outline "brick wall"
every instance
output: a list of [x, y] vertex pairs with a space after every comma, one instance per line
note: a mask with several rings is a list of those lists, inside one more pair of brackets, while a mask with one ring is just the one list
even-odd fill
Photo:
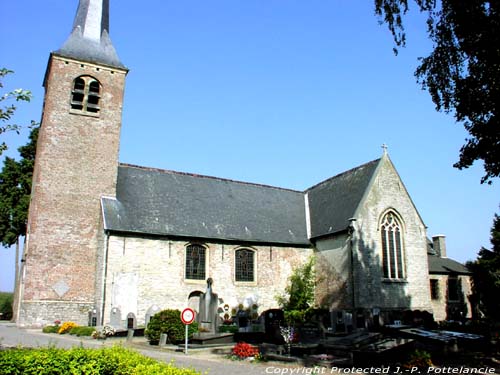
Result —
[[[109, 68], [52, 55], [49, 61], [45, 83], [45, 102], [38, 142], [28, 225], [28, 237], [23, 273], [21, 303], [18, 323], [22, 325], [41, 324], [52, 321], [63, 301], [66, 306], [73, 306], [71, 315], [80, 322], [86, 322], [88, 313], [81, 313], [81, 306], [93, 305], [96, 292], [96, 259], [102, 234], [100, 219], [100, 196], [115, 194], [125, 70]], [[82, 75], [90, 75], [101, 83], [100, 111], [98, 116], [75, 113], [69, 108], [74, 79]]]

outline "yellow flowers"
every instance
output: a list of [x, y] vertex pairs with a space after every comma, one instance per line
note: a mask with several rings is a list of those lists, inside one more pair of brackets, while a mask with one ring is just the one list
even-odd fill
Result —
[[58, 331], [59, 334], [64, 334], [68, 332], [73, 328], [79, 326], [75, 323], [70, 321], [68, 322], [64, 322], [60, 327]]

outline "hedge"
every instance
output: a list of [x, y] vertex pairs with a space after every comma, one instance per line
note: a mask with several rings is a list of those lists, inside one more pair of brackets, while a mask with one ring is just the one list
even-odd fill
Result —
[[119, 346], [110, 348], [92, 349], [77, 347], [68, 350], [53, 347], [36, 349], [23, 348], [0, 350], [0, 375], [64, 375], [68, 374], [77, 375], [126, 375], [130, 374], [139, 375], [200, 375], [200, 373], [192, 369], [181, 369], [174, 367], [172, 363], [167, 364], [158, 362], [139, 353]]

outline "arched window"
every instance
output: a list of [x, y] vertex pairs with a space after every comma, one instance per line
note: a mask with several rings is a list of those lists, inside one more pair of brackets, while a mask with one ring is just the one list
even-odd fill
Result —
[[382, 256], [383, 270], [383, 274], [384, 278], [393, 279], [404, 279], [405, 277], [403, 244], [402, 237], [402, 227], [397, 217], [393, 212], [389, 212], [384, 217], [381, 223]]
[[100, 97], [100, 83], [95, 78], [88, 76], [80, 76], [74, 80], [71, 96], [71, 110], [97, 114], [100, 109], [99, 105]]
[[206, 276], [205, 265], [206, 267], [206, 249], [203, 245], [194, 244], [186, 247], [185, 272], [185, 279], [204, 280]]
[[253, 250], [245, 249], [238, 249], [235, 253], [235, 281], [254, 282], [254, 264], [255, 266], [254, 257], [255, 253]]

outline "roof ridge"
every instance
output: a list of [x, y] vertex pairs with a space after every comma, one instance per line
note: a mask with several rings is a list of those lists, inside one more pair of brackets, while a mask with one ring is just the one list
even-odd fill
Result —
[[378, 162], [382, 159], [378, 158], [355, 167], [348, 170], [340, 173], [334, 176], [328, 178], [312, 186], [305, 190], [305, 192], [308, 192], [317, 187], [325, 183], [333, 180], [349, 173], [351, 173], [356, 170], [366, 166], [373, 163]]
[[150, 167], [141, 166], [127, 163], [121, 163], [120, 161], [119, 166], [134, 168], [143, 170], [148, 171], [181, 175], [200, 178], [204, 178], [222, 181], [235, 183], [252, 186], [268, 188], [285, 191], [304, 194], [303, 191], [286, 188], [257, 183], [241, 181], [231, 179], [212, 176], [197, 174], [193, 173], [176, 171], [172, 170]]

